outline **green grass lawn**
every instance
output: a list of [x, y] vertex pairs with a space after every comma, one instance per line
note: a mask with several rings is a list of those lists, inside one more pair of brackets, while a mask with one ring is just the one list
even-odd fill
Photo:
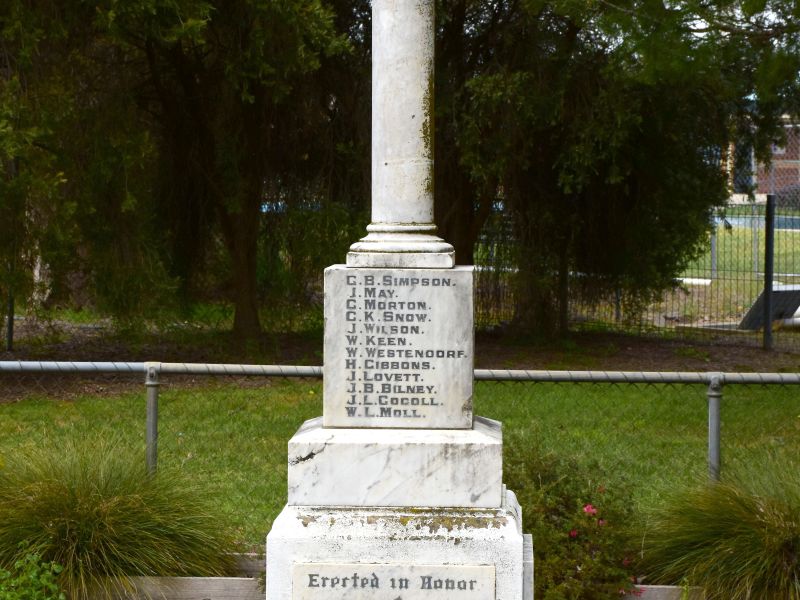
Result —
[[[754, 229], [750, 227], [734, 226], [730, 230], [720, 226], [717, 230], [717, 268], [719, 277], [733, 279], [763, 279], [764, 263], [765, 241], [765, 230], [761, 228]], [[776, 229], [775, 236], [774, 270], [776, 274], [786, 273], [800, 273], [800, 231], [794, 230]], [[710, 277], [712, 264], [709, 241], [708, 252], [689, 265], [684, 273], [683, 277]]]
[[[543, 451], [576, 458], [577, 462], [598, 463], [597, 482], [613, 493], [615, 484], [624, 480], [632, 484], [631, 502], [644, 509], [657, 503], [660, 495], [674, 486], [706, 476], [706, 406], [704, 386], [625, 386], [574, 384], [537, 384], [477, 382], [475, 394], [476, 413], [504, 421], [508, 453], [536, 443]], [[162, 387], [160, 406], [159, 464], [178, 466], [199, 479], [217, 495], [220, 509], [235, 529], [245, 548], [257, 550], [286, 499], [286, 443], [304, 420], [322, 414], [320, 382], [278, 381], [256, 387], [220, 382], [200, 388]], [[108, 397], [85, 396], [71, 402], [32, 396], [16, 403], [0, 404], [0, 458], [28, 445], [50, 444], [57, 448], [68, 438], [99, 436], [120, 439], [120, 447], [144, 455], [144, 393]], [[724, 392], [722, 441], [723, 473], [741, 463], [778, 459], [797, 469], [800, 455], [800, 395], [794, 387], [727, 386]]]

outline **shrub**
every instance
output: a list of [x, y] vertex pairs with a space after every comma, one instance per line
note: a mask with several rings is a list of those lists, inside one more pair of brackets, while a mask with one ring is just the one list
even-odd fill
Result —
[[230, 541], [204, 492], [179, 472], [162, 472], [152, 477], [146, 476], [142, 452], [133, 452], [119, 444], [89, 441], [60, 448], [44, 448], [6, 457], [5, 465], [0, 467], [0, 567], [9, 568], [22, 558], [20, 543], [27, 543], [29, 552], [62, 566], [58, 581], [69, 597], [81, 600], [100, 592], [107, 592], [116, 584], [129, 585], [129, 575], [221, 575], [230, 568]]
[[0, 600], [66, 600], [57, 582], [57, 576], [62, 571], [58, 565], [42, 562], [38, 555], [28, 552], [26, 544], [20, 544], [20, 550], [25, 554], [13, 564], [11, 572], [0, 568]]
[[634, 514], [623, 482], [619, 480], [611, 484], [598, 465], [582, 465], [573, 460], [545, 453], [527, 437], [507, 436], [504, 460], [504, 479], [509, 488], [516, 492], [522, 508], [525, 530], [533, 535], [535, 559], [534, 597], [543, 600], [597, 600], [619, 598], [621, 592], [633, 589], [629, 528]]
[[789, 465], [768, 464], [729, 480], [714, 484], [709, 483], [676, 492], [651, 517], [644, 548], [646, 571], [658, 581], [673, 583], [686, 579], [690, 584], [704, 587], [707, 598], [732, 600], [765, 599], [800, 600], [800, 475]]

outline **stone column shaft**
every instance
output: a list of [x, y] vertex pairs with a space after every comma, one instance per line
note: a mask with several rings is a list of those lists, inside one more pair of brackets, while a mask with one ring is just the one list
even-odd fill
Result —
[[353, 245], [347, 259], [348, 266], [371, 267], [449, 268], [454, 265], [453, 247], [434, 235], [436, 231], [433, 219], [434, 38], [435, 34], [433, 0], [373, 0], [372, 19], [372, 222], [368, 227], [368, 236]]
[[432, 2], [424, 0], [374, 0], [373, 5], [372, 94], [372, 217], [374, 223], [424, 225], [433, 223], [433, 166], [432, 133], [434, 34]]

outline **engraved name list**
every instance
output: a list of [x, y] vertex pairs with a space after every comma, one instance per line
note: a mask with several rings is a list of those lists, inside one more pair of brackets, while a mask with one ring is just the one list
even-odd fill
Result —
[[472, 273], [471, 268], [409, 270], [356, 269], [335, 266], [326, 270], [325, 343], [325, 426], [341, 427], [467, 428], [471, 426], [473, 343], [471, 311], [472, 295]]

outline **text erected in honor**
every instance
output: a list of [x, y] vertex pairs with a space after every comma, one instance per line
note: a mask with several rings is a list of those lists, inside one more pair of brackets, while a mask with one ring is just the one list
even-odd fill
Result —
[[292, 600], [439, 600], [493, 600], [495, 596], [495, 571], [492, 565], [424, 565], [402, 564], [350, 564], [302, 563], [293, 565], [292, 576]]

